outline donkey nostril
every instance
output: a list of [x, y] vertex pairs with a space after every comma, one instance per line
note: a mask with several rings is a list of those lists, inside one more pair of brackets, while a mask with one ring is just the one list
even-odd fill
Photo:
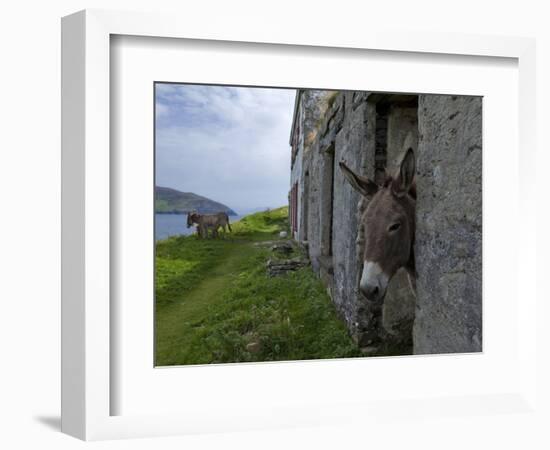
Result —
[[366, 297], [370, 300], [373, 300], [377, 298], [379, 291], [379, 287], [375, 285], [367, 285], [361, 287], [361, 290]]

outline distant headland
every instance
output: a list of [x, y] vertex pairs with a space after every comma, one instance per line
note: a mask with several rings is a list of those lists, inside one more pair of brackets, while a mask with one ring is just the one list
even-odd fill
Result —
[[204, 214], [221, 212], [225, 212], [230, 216], [236, 216], [237, 214], [234, 210], [223, 204], [202, 196], [189, 192], [182, 192], [171, 188], [155, 186], [155, 212], [161, 214], [186, 214], [192, 211], [197, 211]]

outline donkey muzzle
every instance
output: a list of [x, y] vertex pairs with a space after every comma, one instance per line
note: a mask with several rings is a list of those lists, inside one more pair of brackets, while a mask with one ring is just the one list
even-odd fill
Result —
[[374, 285], [360, 285], [360, 287], [361, 291], [366, 298], [370, 301], [377, 301], [379, 297], [379, 294], [380, 290], [378, 286]]
[[385, 295], [389, 279], [389, 278], [384, 272], [378, 263], [367, 261], [365, 261], [359, 286], [361, 292], [370, 302], [381, 302]]

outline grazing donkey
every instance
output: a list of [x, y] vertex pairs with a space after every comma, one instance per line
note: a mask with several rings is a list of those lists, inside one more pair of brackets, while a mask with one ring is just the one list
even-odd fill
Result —
[[216, 237], [218, 233], [218, 229], [221, 227], [225, 234], [226, 226], [231, 233], [232, 230], [229, 221], [228, 215], [226, 213], [222, 212], [214, 214], [200, 214], [194, 211], [189, 213], [187, 219], [187, 227], [190, 228], [193, 224], [197, 224], [197, 229], [199, 237], [205, 238], [208, 237], [208, 230], [212, 230], [212, 236]]
[[416, 294], [416, 277], [414, 252], [416, 189], [414, 180], [415, 170], [415, 156], [413, 151], [410, 147], [404, 155], [398, 173], [393, 177], [387, 177], [382, 185], [378, 185], [372, 181], [356, 174], [342, 162], [338, 163], [345, 177], [354, 188], [369, 200], [368, 204], [361, 218], [361, 225], [364, 229], [365, 239], [365, 247], [363, 257], [363, 267], [359, 286], [360, 290], [369, 301], [382, 303], [389, 283], [399, 268], [403, 267], [407, 271], [412, 290]]

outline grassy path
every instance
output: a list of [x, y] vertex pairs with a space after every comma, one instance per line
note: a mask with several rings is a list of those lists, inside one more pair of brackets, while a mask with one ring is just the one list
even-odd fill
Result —
[[252, 254], [252, 243], [231, 245], [221, 256], [221, 262], [208, 271], [208, 276], [200, 282], [180, 300], [162, 309], [157, 309], [156, 320], [157, 324], [156, 333], [156, 354], [157, 362], [166, 365], [193, 363], [197, 364], [210, 362], [209, 360], [193, 359], [189, 360], [189, 351], [196, 342], [196, 331], [203, 323], [209, 319], [209, 314], [219, 306], [224, 300], [224, 294], [239, 273], [244, 261]]
[[194, 237], [171, 238], [157, 243], [155, 339], [155, 354], [156, 366], [254, 361], [266, 361], [329, 358], [359, 356], [360, 351], [348, 335], [344, 325], [337, 316], [332, 304], [319, 280], [308, 266], [282, 277], [268, 277], [265, 266], [267, 259], [277, 257], [266, 247], [253, 244], [266, 240], [277, 239], [278, 233], [287, 227], [287, 209], [280, 209], [269, 212], [254, 214], [233, 225], [233, 238], [225, 240], [200, 240]]

